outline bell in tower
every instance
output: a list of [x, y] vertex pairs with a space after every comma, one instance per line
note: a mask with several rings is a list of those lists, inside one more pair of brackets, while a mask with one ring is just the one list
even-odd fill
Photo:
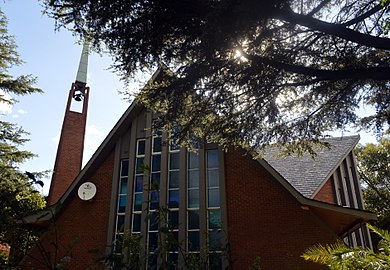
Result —
[[59, 142], [51, 183], [48, 199], [48, 206], [55, 204], [63, 195], [77, 176], [81, 170], [84, 147], [84, 141], [86, 125], [88, 103], [89, 97], [89, 88], [87, 85], [88, 48], [88, 47], [88, 43], [84, 43], [77, 74], [75, 82], [73, 83], [69, 92], [68, 99]]

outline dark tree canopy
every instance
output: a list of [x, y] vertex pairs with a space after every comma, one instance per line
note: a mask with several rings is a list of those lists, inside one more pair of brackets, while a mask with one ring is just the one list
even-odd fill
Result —
[[[299, 0], [163, 0], [46, 0], [46, 12], [57, 20], [59, 26], [67, 26], [83, 36], [89, 36], [96, 48], [107, 48], [115, 57], [117, 68], [127, 79], [143, 68], [155, 68], [162, 63], [171, 70], [161, 84], [151, 84], [143, 89], [138, 96], [138, 100], [152, 110], [161, 113], [162, 118], [175, 127], [185, 137], [196, 137], [218, 142], [223, 145], [258, 146], [276, 142], [282, 143], [295, 142], [301, 139], [318, 139], [328, 130], [340, 129], [359, 120], [361, 125], [381, 132], [386, 130], [390, 121], [390, 82], [390, 41], [388, 37], [390, 1], [384, 0], [311, 0], [307, 1]], [[375, 114], [364, 119], [358, 119], [355, 112], [360, 103], [375, 106]]]
[[[0, 120], [0, 244], [8, 243], [12, 248], [11, 256], [7, 260], [7, 267], [4, 263], [4, 257], [0, 256], [0, 268], [4, 269], [15, 264], [23, 258], [24, 254], [31, 246], [34, 242], [34, 235], [31, 231], [24, 228], [18, 221], [22, 218], [41, 209], [45, 206], [45, 202], [44, 197], [35, 190], [32, 184], [37, 184], [42, 185], [43, 183], [35, 178], [34, 174], [27, 175], [19, 169], [20, 164], [34, 156], [34, 154], [28, 151], [20, 149], [27, 140], [25, 139], [26, 133], [23, 129], [14, 124]], [[7, 24], [7, 20], [3, 12], [0, 9], [0, 103], [7, 103], [12, 104], [15, 100], [11, 99], [5, 94], [16, 95], [24, 95], [36, 92], [43, 92], [39, 89], [32, 86], [35, 82], [35, 78], [30, 75], [24, 75], [17, 77], [12, 76], [9, 72], [9, 68], [22, 63], [16, 49], [15, 39], [8, 33]]]

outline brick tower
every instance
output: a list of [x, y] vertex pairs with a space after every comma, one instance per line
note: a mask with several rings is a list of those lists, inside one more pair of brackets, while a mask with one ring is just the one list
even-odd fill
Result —
[[88, 45], [84, 44], [77, 73], [76, 80], [72, 85], [69, 94], [64, 118], [54, 167], [48, 199], [48, 206], [55, 204], [62, 196], [79, 173], [81, 169], [84, 146], [84, 141], [86, 125], [87, 114], [89, 94], [89, 87], [86, 86], [88, 59]]

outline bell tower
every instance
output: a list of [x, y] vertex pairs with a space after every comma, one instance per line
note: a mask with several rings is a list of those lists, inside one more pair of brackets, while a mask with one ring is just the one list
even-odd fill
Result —
[[59, 200], [69, 187], [81, 170], [84, 145], [84, 141], [86, 125], [89, 94], [89, 87], [86, 86], [87, 77], [88, 55], [89, 46], [86, 42], [83, 47], [77, 74], [75, 82], [71, 86], [68, 97], [57, 153], [47, 202], [49, 206], [55, 204]]

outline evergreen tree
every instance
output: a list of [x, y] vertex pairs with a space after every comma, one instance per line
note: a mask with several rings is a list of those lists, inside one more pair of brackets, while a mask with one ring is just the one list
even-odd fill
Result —
[[360, 103], [369, 104], [376, 108], [376, 113], [361, 120], [360, 124], [368, 128], [375, 128], [378, 133], [388, 126], [390, 97], [389, 87], [390, 69], [388, 27], [390, 2], [386, 0], [362, 0], [358, 1], [336, 0], [220, 0], [170, 0], [166, 1], [154, 0], [46, 0], [46, 10], [49, 15], [57, 19], [58, 25], [68, 27], [83, 36], [88, 36], [96, 47], [107, 48], [115, 56], [117, 69], [128, 79], [141, 69], [154, 68], [162, 63], [174, 71], [174, 75], [167, 75], [163, 83], [150, 85], [142, 90], [137, 100], [152, 110], [160, 113], [162, 122], [178, 127], [175, 131], [185, 139], [204, 138], [211, 142], [217, 142], [224, 146], [239, 145], [245, 147], [266, 145], [274, 142], [291, 143], [304, 139], [318, 140], [326, 130], [342, 128], [359, 120], [355, 112]]
[[363, 182], [363, 190], [366, 208], [378, 214], [378, 220], [373, 224], [382, 229], [390, 230], [390, 140], [387, 138], [383, 138], [379, 140], [378, 144], [374, 144], [370, 143], [363, 146], [359, 146], [356, 150], [356, 155], [358, 163], [358, 167], [359, 173]]
[[[11, 265], [17, 263], [34, 241], [34, 235], [19, 222], [21, 218], [45, 206], [45, 201], [42, 195], [34, 189], [33, 185], [36, 184], [42, 185], [43, 183], [35, 178], [35, 174], [21, 172], [18, 167], [22, 162], [35, 156], [31, 152], [18, 149], [27, 141], [23, 137], [27, 134], [24, 130], [14, 124], [0, 120], [0, 245], [9, 244], [13, 249], [7, 265]], [[21, 64], [22, 63], [16, 50], [16, 45], [13, 36], [9, 35], [7, 29], [7, 21], [4, 14], [0, 9], [0, 103], [6, 103], [11, 104], [16, 101], [7, 97], [14, 95], [24, 95], [42, 91], [32, 86], [35, 80], [31, 75], [21, 76], [15, 78], [9, 74], [9, 70], [12, 66]]]

